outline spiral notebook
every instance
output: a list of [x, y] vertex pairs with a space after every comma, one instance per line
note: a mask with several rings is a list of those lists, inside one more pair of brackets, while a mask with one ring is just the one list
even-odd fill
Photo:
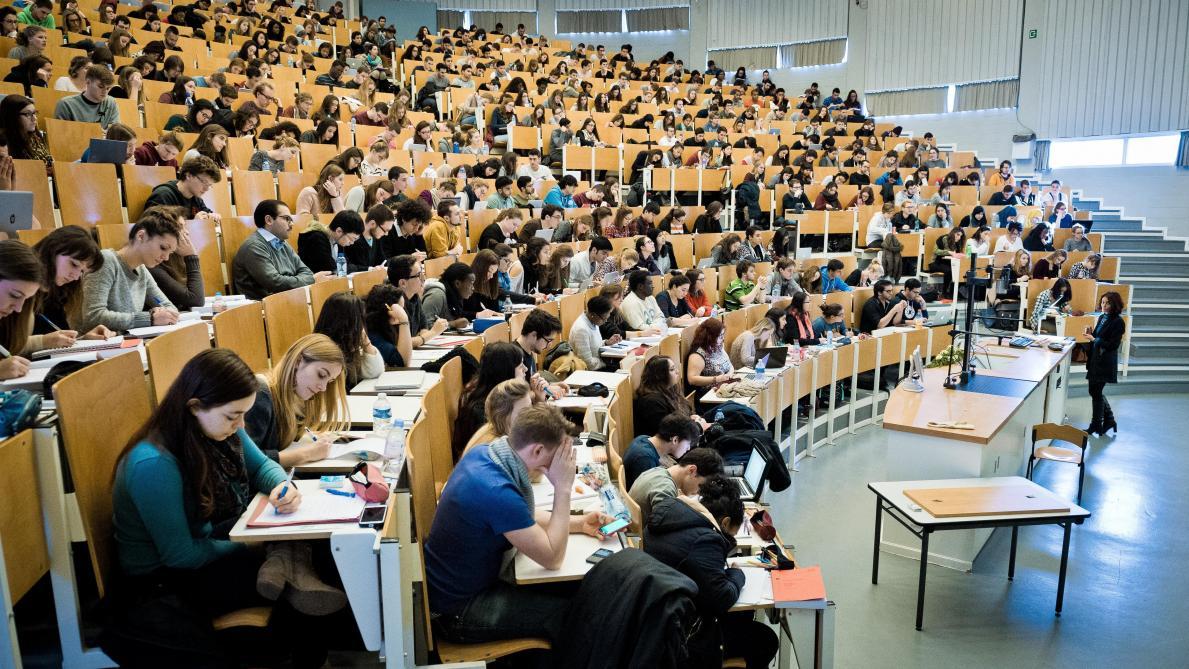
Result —
[[[276, 512], [266, 497], [260, 496], [253, 511], [246, 524], [247, 528], [265, 528], [334, 523], [350, 523], [358, 521], [366, 502], [360, 497], [353, 496], [349, 497], [332, 494], [320, 488], [318, 480], [303, 480], [293, 482], [301, 491], [302, 499], [298, 509], [294, 513], [283, 514]], [[353, 488], [346, 482], [340, 490], [353, 492]]]

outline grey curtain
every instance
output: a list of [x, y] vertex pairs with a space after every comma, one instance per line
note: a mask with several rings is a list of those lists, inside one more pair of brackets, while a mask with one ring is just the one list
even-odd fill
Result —
[[1034, 169], [1038, 172], [1047, 172], [1049, 169], [1049, 157], [1051, 142], [1050, 140], [1037, 140], [1034, 144], [1034, 154], [1033, 159]]
[[866, 92], [865, 101], [867, 110], [870, 115], [879, 116], [941, 113], [945, 112], [947, 92], [947, 87], [902, 90], [898, 91]]
[[818, 66], [841, 63], [846, 50], [846, 38], [784, 45], [779, 48], [780, 53], [779, 62], [781, 68]]
[[464, 20], [465, 16], [463, 11], [459, 10], [445, 10], [439, 9], [437, 12], [437, 20], [438, 28], [448, 28], [453, 29], [464, 25]]
[[670, 7], [635, 10], [627, 10], [626, 14], [628, 31], [635, 32], [671, 30], [688, 30], [690, 26], [689, 19], [689, 6], [684, 7]]
[[1017, 107], [1019, 88], [1019, 79], [964, 84], [956, 86], [956, 91], [954, 111], [965, 111]]
[[1180, 132], [1180, 139], [1176, 161], [1176, 167], [1189, 167], [1189, 130], [1184, 130]]
[[538, 34], [537, 25], [537, 12], [515, 11], [477, 11], [471, 10], [470, 15], [471, 22], [488, 31], [493, 30], [496, 23], [502, 23], [506, 33], [515, 33], [516, 25], [525, 24], [527, 34], [532, 35]]
[[739, 67], [743, 67], [748, 70], [774, 69], [777, 65], [777, 47], [754, 47], [752, 48], [740, 48], [709, 51], [708, 58], [715, 61], [718, 66], [732, 76], [734, 71]]
[[617, 33], [622, 31], [622, 12], [618, 10], [596, 11], [589, 10], [585, 11], [557, 11], [556, 29], [558, 33]]

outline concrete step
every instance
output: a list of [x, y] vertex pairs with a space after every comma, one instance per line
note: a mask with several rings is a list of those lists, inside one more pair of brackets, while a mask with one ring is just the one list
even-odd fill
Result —
[[1185, 251], [1185, 242], [1176, 240], [1168, 240], [1158, 236], [1136, 235], [1108, 235], [1104, 241], [1104, 252], [1109, 253], [1115, 252], [1122, 253], [1176, 253]]
[[1097, 218], [1093, 219], [1092, 232], [1122, 233], [1131, 232], [1143, 232], [1142, 221], [1134, 219], [1110, 220]]
[[[1120, 374], [1117, 384], [1109, 386], [1107, 390], [1108, 396], [1128, 394], [1177, 393], [1189, 392], [1189, 368], [1182, 370], [1145, 370], [1132, 364], [1126, 377]], [[1068, 393], [1070, 397], [1080, 398], [1088, 396], [1088, 388], [1084, 375], [1084, 368], [1071, 372], [1071, 381]]]
[[1189, 276], [1189, 255], [1182, 257], [1163, 257], [1140, 254], [1125, 257], [1120, 260], [1121, 276]]
[[1189, 339], [1179, 338], [1158, 339], [1142, 337], [1131, 339], [1135, 351], [1131, 359], [1132, 361], [1153, 359], [1160, 360], [1178, 359], [1182, 365], [1189, 361]]
[[[1178, 304], [1184, 302], [1189, 290], [1185, 282], [1167, 282], [1163, 283], [1143, 282], [1142, 285], [1132, 284], [1132, 301], [1141, 304]], [[1126, 281], [1122, 283], [1130, 283]]]

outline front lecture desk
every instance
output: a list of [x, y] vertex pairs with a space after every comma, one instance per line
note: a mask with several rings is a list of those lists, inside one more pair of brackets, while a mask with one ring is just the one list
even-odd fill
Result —
[[[912, 393], [899, 386], [892, 393], [884, 411], [883, 428], [905, 434], [890, 435], [887, 462], [887, 480], [918, 480], [1018, 476], [1024, 473], [1031, 445], [1030, 428], [1037, 423], [1063, 423], [1071, 347], [1056, 352], [1040, 347], [1021, 349], [993, 345], [979, 348], [977, 372], [970, 383], [959, 389], [945, 389], [946, 367], [923, 370], [924, 393]], [[936, 538], [929, 551], [933, 563], [967, 572], [993, 530], [985, 528], [948, 532]], [[919, 542], [900, 526], [885, 527], [881, 548], [891, 553], [919, 559]], [[930, 422], [969, 423], [974, 429], [965, 430], [931, 427]]]

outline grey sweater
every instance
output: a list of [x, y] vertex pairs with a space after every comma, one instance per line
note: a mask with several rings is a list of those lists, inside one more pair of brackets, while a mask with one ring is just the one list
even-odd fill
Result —
[[86, 332], [101, 324], [115, 331], [125, 331], [131, 328], [152, 326], [150, 309], [157, 306], [175, 308], [158, 287], [147, 268], [142, 265], [134, 269], [128, 266], [114, 250], [103, 249], [104, 263], [98, 271], [87, 275], [83, 280], [83, 299], [80, 318], [82, 322], [74, 324], [77, 331]]
[[112, 124], [120, 122], [119, 108], [112, 98], [108, 97], [96, 105], [86, 100], [80, 94], [63, 98], [57, 102], [54, 112], [55, 119], [94, 123], [106, 128]]
[[258, 231], [244, 241], [234, 257], [232, 274], [235, 290], [251, 299], [258, 300], [269, 295], [314, 283], [314, 275], [288, 244], [282, 243], [275, 249]]

